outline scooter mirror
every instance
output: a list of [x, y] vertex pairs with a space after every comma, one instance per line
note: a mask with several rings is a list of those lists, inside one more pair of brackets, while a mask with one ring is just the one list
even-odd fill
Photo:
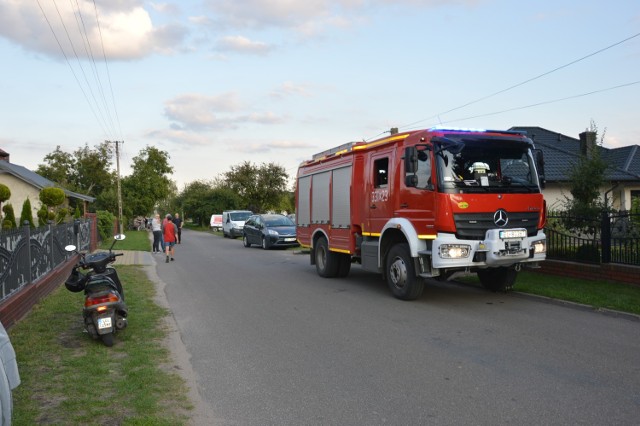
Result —
[[126, 236], [123, 234], [119, 234], [114, 236], [114, 239], [118, 241], [125, 240]]
[[72, 252], [76, 250], [76, 246], [74, 245], [69, 245], [65, 246], [65, 251], [70, 252]]

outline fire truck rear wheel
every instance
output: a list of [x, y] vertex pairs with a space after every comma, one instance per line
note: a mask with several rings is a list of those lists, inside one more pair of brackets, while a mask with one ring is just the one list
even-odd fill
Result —
[[421, 296], [424, 287], [424, 283], [420, 278], [416, 276], [412, 258], [411, 258], [409, 245], [405, 243], [394, 245], [389, 252], [386, 261], [386, 274], [388, 286], [395, 297], [404, 300], [414, 300]]
[[315, 262], [317, 273], [322, 277], [329, 278], [336, 277], [338, 273], [339, 263], [339, 259], [338, 254], [329, 250], [327, 241], [325, 238], [321, 238], [316, 242], [315, 253]]
[[477, 274], [483, 287], [488, 290], [495, 292], [503, 292], [511, 289], [515, 282], [517, 276], [517, 272], [514, 268], [500, 267], [498, 268], [492, 268], [477, 271]]
[[338, 277], [345, 277], [349, 274], [351, 265], [351, 256], [348, 254], [339, 254], [339, 264], [337, 274]]

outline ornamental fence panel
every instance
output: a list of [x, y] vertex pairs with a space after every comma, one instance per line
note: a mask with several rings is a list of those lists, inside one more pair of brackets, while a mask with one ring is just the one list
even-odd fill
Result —
[[89, 250], [91, 242], [91, 219], [81, 219], [76, 221], [56, 225], [52, 224], [32, 229], [27, 225], [16, 229], [0, 231], [0, 303], [17, 291], [41, 279], [66, 260], [68, 255], [64, 249], [67, 245], [73, 244], [81, 250]]
[[579, 217], [570, 215], [565, 212], [549, 212], [545, 232], [547, 236], [547, 259], [564, 260], [595, 264], [612, 263], [640, 266], [640, 211], [601, 212], [600, 217]]

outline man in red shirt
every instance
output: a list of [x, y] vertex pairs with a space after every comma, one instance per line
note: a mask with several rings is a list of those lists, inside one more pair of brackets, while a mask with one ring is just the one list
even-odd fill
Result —
[[176, 237], [177, 233], [175, 224], [173, 223], [171, 215], [167, 214], [163, 222], [163, 236], [165, 244], [166, 258], [166, 263], [169, 263], [169, 259], [174, 260]]

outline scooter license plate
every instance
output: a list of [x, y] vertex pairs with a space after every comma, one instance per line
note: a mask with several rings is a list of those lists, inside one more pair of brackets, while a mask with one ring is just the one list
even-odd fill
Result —
[[111, 317], [106, 317], [104, 318], [99, 318], [98, 321], [98, 329], [102, 330], [103, 329], [112, 327], [112, 324]]

